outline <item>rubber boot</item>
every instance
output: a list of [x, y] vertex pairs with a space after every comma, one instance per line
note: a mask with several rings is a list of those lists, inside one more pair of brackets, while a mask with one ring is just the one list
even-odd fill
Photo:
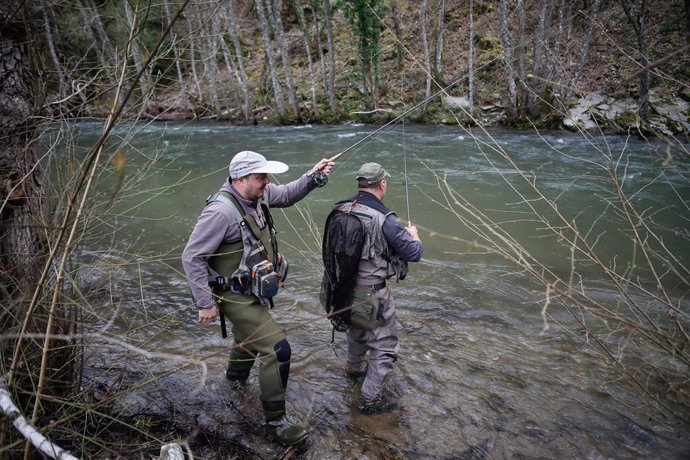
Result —
[[262, 401], [266, 422], [266, 428], [273, 438], [285, 445], [294, 445], [303, 441], [309, 433], [309, 428], [305, 426], [293, 423], [287, 416], [285, 412], [285, 401]]
[[242, 388], [246, 382], [249, 376], [255, 360], [253, 356], [243, 351], [236, 347], [231, 350], [230, 358], [227, 370], [226, 371], [226, 377], [233, 388]]
[[367, 368], [366, 366], [361, 370], [354, 367], [348, 364], [345, 369], [346, 375], [355, 382], [363, 381], [367, 373]]

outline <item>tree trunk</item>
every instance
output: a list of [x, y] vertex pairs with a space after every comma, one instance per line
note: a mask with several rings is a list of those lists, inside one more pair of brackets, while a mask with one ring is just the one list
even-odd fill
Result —
[[440, 85], [444, 86], [442, 75], [442, 64], [443, 42], [444, 23], [445, 13], [445, 0], [439, 0], [438, 7], [438, 14], [436, 35], [434, 57], [434, 77]]
[[557, 91], [560, 95], [562, 86], [560, 79], [560, 73], [559, 69], [561, 64], [561, 43], [563, 38], [564, 22], [564, 16], [565, 0], [559, 0], [557, 13], [558, 22], [553, 54], [554, 58], [553, 63], [549, 72], [547, 79], [554, 82], [554, 87]]
[[258, 17], [261, 29], [272, 82], [277, 113], [281, 122], [284, 122], [285, 116], [285, 104], [281, 85], [278, 76], [273, 49], [273, 45], [270, 36], [270, 30], [266, 18], [262, 0], [255, 0]]
[[[131, 45], [131, 56], [137, 73], [141, 72], [143, 68], [143, 64], [141, 46], [138, 36], [134, 36]], [[141, 74], [141, 77], [138, 82], [139, 84], [141, 93], [144, 101], [148, 98], [151, 87], [147, 70]], [[138, 11], [133, 12], [130, 6], [129, 2], [125, 1], [124, 4], [128, 28], [136, 27], [134, 25]]]
[[236, 23], [233, 9], [233, 3], [229, 2], [228, 6], [224, 11], [224, 16], [227, 21], [234, 48], [239, 70], [239, 77], [238, 81], [245, 100], [245, 117], [248, 122], [256, 123], [256, 119], [253, 110], [253, 95], [249, 88], [248, 77], [244, 63], [240, 38], [238, 29]]
[[282, 0], [266, 0], [268, 10], [272, 19], [273, 27], [284, 70], [288, 97], [288, 101], [292, 108], [298, 123], [302, 123], [299, 102], [295, 87], [291, 68], [291, 64], [283, 27], [282, 14]]
[[[27, 53], [27, 25], [24, 21], [24, 6], [20, 0], [11, 0], [0, 5], [0, 102], [0, 181], [0, 298], [0, 304], [4, 307], [11, 306], [29, 295], [28, 288], [40, 272], [41, 257], [45, 250], [45, 235], [40, 230], [45, 223], [42, 206], [44, 202], [41, 184], [40, 169], [36, 167], [36, 128], [31, 121], [34, 109], [32, 105], [31, 76], [36, 74], [29, 69], [30, 58]], [[6, 317], [3, 310], [3, 331], [9, 331], [5, 322], [21, 319], [23, 315], [16, 313]]]
[[511, 117], [514, 121], [517, 115], [516, 106], [516, 88], [513, 64], [513, 51], [508, 24], [507, 5], [508, 0], [501, 0], [500, 5], [500, 26], [502, 41], [504, 49], [504, 59], [506, 67], [506, 75], [509, 97], [509, 109]]
[[649, 116], [649, 95], [650, 79], [649, 56], [647, 30], [645, 22], [646, 12], [646, 0], [641, 0], [639, 9], [636, 13], [632, 0], [621, 0], [623, 8], [634, 30], [637, 39], [640, 56], [640, 60], [639, 64], [642, 70], [639, 79], [639, 116], [641, 120], [647, 121]]
[[[239, 86], [240, 76], [229, 48], [224, 38], [227, 31], [225, 30], [219, 33], [219, 40], [218, 42], [221, 48], [228, 76], [224, 81], [229, 84], [234, 79], [239, 83], [236, 85], [232, 85], [232, 94], [234, 98], [236, 107], [246, 120], [248, 119], [246, 111], [246, 104], [244, 100], [243, 94], [240, 94]], [[214, 19], [220, 20], [221, 17], [224, 20], [223, 14], [219, 13]], [[224, 29], [227, 28], [227, 24], [224, 24]]]
[[333, 116], [337, 121], [339, 118], [338, 108], [335, 97], [335, 50], [333, 34], [333, 28], [331, 14], [331, 9], [330, 0], [323, 0], [324, 10], [324, 18], [327, 34], [329, 61], [328, 95], [329, 103]]
[[66, 87], [66, 81], [64, 72], [56, 51], [53, 39], [53, 35], [48, 13], [48, 7], [45, 0], [41, 0], [41, 11], [44, 27], [45, 38], [55, 70], [58, 83], [59, 94], [62, 99], [67, 94]]
[[524, 114], [524, 108], [528, 105], [529, 91], [527, 84], [527, 75], [525, 62], [525, 58], [527, 47], [527, 41], [525, 37], [525, 9], [523, 0], [518, 0], [516, 8], [518, 15], [518, 29], [515, 41], [514, 53], [518, 68], [518, 85], [516, 88], [516, 97], [515, 102], [516, 116], [521, 119]]
[[222, 111], [217, 84], [217, 81], [220, 75], [218, 67], [217, 57], [218, 53], [218, 41], [220, 37], [220, 32], [218, 26], [218, 17], [217, 10], [213, 10], [209, 15], [205, 25], [202, 29], [201, 37], [207, 57], [203, 59], [208, 85], [208, 90], [213, 112], [218, 119], [222, 116]]
[[[307, 59], [308, 71], [310, 79], [310, 92], [312, 103], [312, 111], [316, 121], [320, 121], [317, 96], [317, 84], [312, 62], [312, 57], [309, 32], [304, 15], [304, 11], [302, 5], [296, 5], [296, 10], [303, 34]], [[313, 15], [317, 15], [315, 11]]]
[[[40, 86], [32, 81], [32, 76], [40, 81], [43, 77], [42, 69], [30, 68], [31, 62], [39, 62], [29, 57], [30, 42], [35, 35], [29, 32], [30, 23], [26, 18], [35, 17], [25, 10], [26, 4], [20, 0], [0, 2], [0, 134], [0, 223], [0, 330], [7, 334], [18, 333], [27, 314], [27, 307], [40, 276], [47, 251], [47, 239], [44, 229], [50, 228], [43, 206], [45, 202], [41, 181], [40, 169], [37, 165], [36, 148], [37, 128], [34, 124], [37, 119], [32, 100], [39, 99], [31, 90]], [[17, 369], [17, 374], [11, 382], [16, 386], [29, 385], [22, 390], [28, 394], [32, 392], [41, 358], [40, 342], [36, 341], [24, 341], [19, 359], [23, 366], [11, 362], [16, 340], [0, 341], [0, 367], [5, 373], [7, 369]], [[44, 310], [32, 315], [27, 332], [40, 332], [45, 330], [46, 315]]]
[[316, 45], [318, 52], [320, 60], [321, 75], [323, 82], [324, 91], [328, 93], [328, 74], [325, 63], [324, 51], [321, 39], [321, 30], [319, 25], [318, 16], [318, 7], [319, 3], [315, 0], [313, 0], [312, 5], [314, 12], [313, 23], [314, 21], [314, 36], [316, 41]]
[[[96, 48], [96, 52], [106, 79], [113, 87], [117, 82], [117, 78], [113, 65], [117, 60], [117, 56], [113, 47], [112, 43], [105, 32], [100, 14], [93, 3], [93, 0], [85, 0], [83, 4], [81, 1], [77, 0], [76, 6], [79, 10], [84, 24], [87, 24], [86, 28], [89, 39], [94, 43], [98, 43], [100, 46]], [[96, 36], [92, 33], [96, 31]]]
[[422, 111], [426, 112], [431, 93], [431, 86], [432, 80], [430, 56], [427, 34], [426, 23], [426, 16], [428, 5], [428, 0], [422, 0], [419, 14], [420, 20], [420, 33], [422, 41], [424, 59], [425, 83], [425, 96]]
[[685, 15], [686, 35], [686, 43], [690, 45], [690, 0], [685, 0], [684, 5], [685, 3]]
[[401, 41], [403, 36], [400, 24], [400, 14], [401, 10], [398, 0], [391, 0], [391, 8], [393, 23], [393, 31], [398, 40], [395, 41], [395, 45], [396, 53], [395, 51], [396, 66], [399, 72], [404, 71], [403, 56], [404, 58], [404, 47]]
[[575, 89], [583, 70], [588, 54], [589, 43], [590, 43], [599, 9], [602, 0], [594, 0], [589, 17], [587, 28], [583, 41], [579, 59], [577, 66], [571, 78], [567, 93], [566, 94], [566, 100], [570, 99], [574, 93]]
[[197, 100], [195, 102], [199, 103], [203, 102], [203, 97], [197, 69], [197, 64], [198, 60], [196, 57], [196, 38], [197, 34], [195, 30], [197, 27], [195, 23], [197, 15], [196, 15], [190, 6], [188, 15], [186, 16], [188, 29], [189, 41], [190, 64], [191, 68], [193, 81], [196, 89], [196, 93], [195, 95]]
[[530, 85], [532, 89], [529, 93], [528, 104], [529, 114], [536, 117], [539, 113], [539, 105], [536, 101], [542, 92], [543, 84], [543, 71], [548, 54], [543, 50], [548, 49], [548, 35], [550, 20], [550, 0], [542, 0], [540, 8], [539, 19], [534, 41], [534, 49], [531, 74], [535, 77], [532, 81]]
[[[185, 83], [184, 78], [181, 67], [181, 55], [178, 46], [177, 34], [171, 31], [171, 44], [173, 51], [175, 59], [175, 65], [177, 80], [180, 92], [179, 95], [182, 96], [185, 90]], [[169, 25], [171, 18], [171, 14], [168, 0], [164, 0], [163, 2], [165, 14], [164, 22], [166, 26]]]
[[474, 2], [473, 0], [469, 0], [469, 38], [468, 61], [468, 88], [469, 110], [470, 114], [474, 113], [473, 112], [473, 66], [474, 62], [473, 59], [474, 49], [473, 45], [474, 25], [473, 12]]

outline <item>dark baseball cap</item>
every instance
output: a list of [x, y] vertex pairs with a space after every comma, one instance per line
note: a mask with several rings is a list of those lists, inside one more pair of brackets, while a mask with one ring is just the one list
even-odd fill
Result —
[[386, 177], [390, 177], [390, 175], [379, 163], [370, 162], [362, 165], [359, 169], [357, 173], [356, 179], [359, 181], [366, 181], [367, 184], [374, 184], [379, 182]]

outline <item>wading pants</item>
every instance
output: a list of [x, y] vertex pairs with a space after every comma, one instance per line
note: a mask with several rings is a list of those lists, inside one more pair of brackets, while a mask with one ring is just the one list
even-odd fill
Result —
[[225, 317], [232, 323], [232, 332], [234, 340], [234, 346], [231, 351], [227, 376], [232, 380], [246, 380], [256, 359], [260, 362], [259, 380], [262, 402], [281, 402], [285, 400], [285, 394], [289, 373], [291, 349], [285, 335], [269, 312], [269, 307], [260, 304], [257, 299], [252, 296], [241, 296], [227, 293], [222, 297], [220, 306]]
[[365, 366], [365, 352], [370, 352], [367, 370], [361, 391], [363, 398], [374, 399], [382, 394], [385, 376], [393, 370], [393, 364], [397, 359], [399, 348], [399, 339], [397, 333], [396, 316], [390, 287], [386, 287], [375, 292], [376, 299], [384, 305], [383, 323], [375, 330], [365, 330], [352, 325], [347, 332], [348, 354], [348, 364], [352, 370], [363, 370]]

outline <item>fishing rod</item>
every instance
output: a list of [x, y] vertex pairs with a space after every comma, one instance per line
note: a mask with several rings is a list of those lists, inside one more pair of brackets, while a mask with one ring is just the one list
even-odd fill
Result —
[[404, 184], [406, 200], [407, 212], [407, 219], [408, 227], [412, 226], [411, 225], [410, 207], [409, 192], [408, 183], [407, 164], [407, 160], [405, 138], [405, 125], [404, 118], [402, 123], [403, 133], [403, 154], [404, 176]]

